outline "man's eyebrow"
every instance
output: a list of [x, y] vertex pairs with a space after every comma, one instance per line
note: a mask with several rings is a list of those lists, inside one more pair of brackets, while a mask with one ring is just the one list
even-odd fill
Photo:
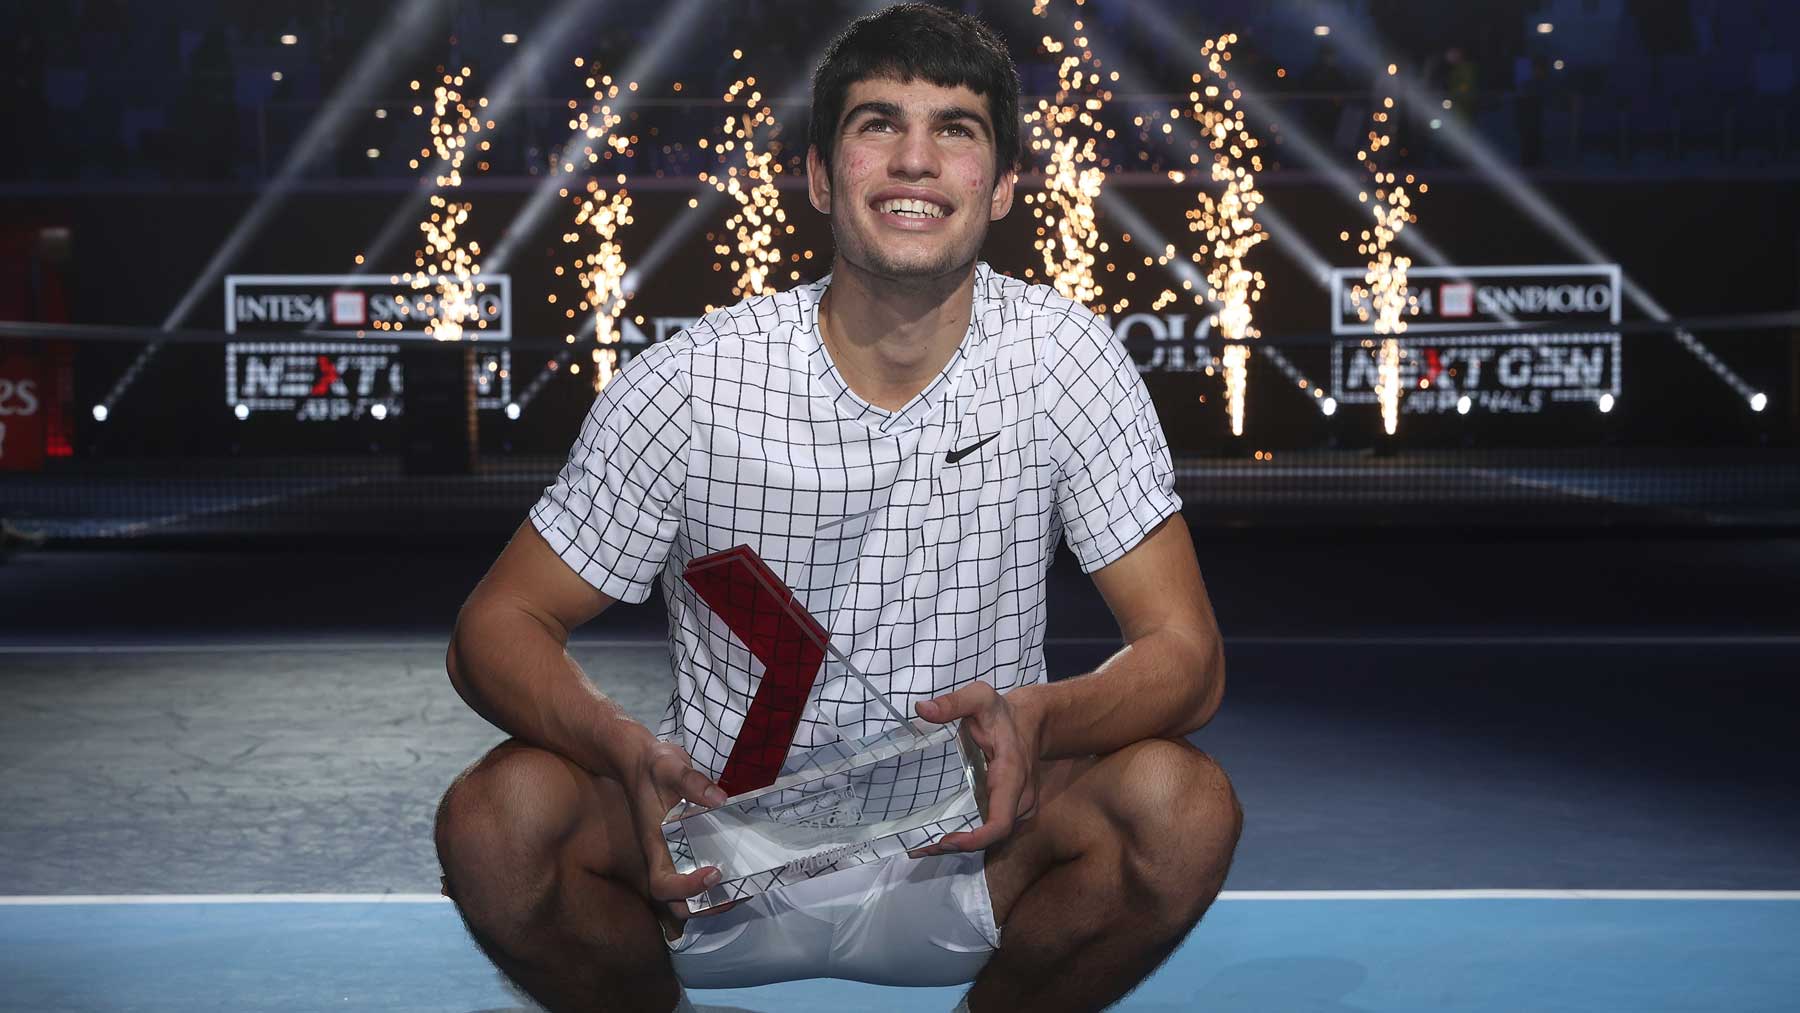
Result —
[[[960, 121], [970, 121], [991, 136], [992, 129], [983, 113], [969, 107], [952, 105], [938, 108], [931, 113], [932, 122], [939, 125]], [[879, 100], [871, 100], [860, 103], [845, 114], [843, 122], [847, 124], [862, 114], [870, 114], [896, 120], [904, 119], [902, 109], [895, 103]]]
[[899, 106], [893, 103], [879, 100], [872, 100], [863, 102], [849, 110], [844, 117], [844, 122], [848, 123], [861, 114], [868, 113], [893, 119], [901, 119], [901, 111]]

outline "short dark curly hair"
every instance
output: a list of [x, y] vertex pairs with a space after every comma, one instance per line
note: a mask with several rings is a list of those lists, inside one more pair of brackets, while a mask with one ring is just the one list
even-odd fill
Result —
[[828, 168], [834, 154], [836, 135], [849, 88], [856, 82], [883, 77], [904, 81], [923, 80], [946, 87], [965, 86], [986, 98], [995, 138], [997, 176], [1016, 168], [1020, 160], [1019, 76], [1006, 45], [993, 30], [975, 16], [926, 3], [902, 3], [854, 20], [830, 45], [814, 74], [808, 136]]

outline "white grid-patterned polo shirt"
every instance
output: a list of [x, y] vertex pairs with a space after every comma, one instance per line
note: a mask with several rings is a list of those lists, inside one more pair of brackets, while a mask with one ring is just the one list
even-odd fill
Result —
[[[977, 265], [971, 324], [952, 360], [927, 387], [896, 412], [873, 406], [849, 389], [821, 341], [816, 312], [829, 279], [717, 311], [635, 357], [596, 398], [567, 463], [530, 513], [536, 528], [570, 568], [612, 599], [642, 603], [659, 577], [667, 606], [674, 692], [658, 734], [681, 743], [710, 777], [720, 774], [756, 689], [762, 667], [679, 576], [688, 560], [740, 544], [751, 546], [831, 634], [832, 644], [906, 715], [914, 703], [981, 679], [1002, 691], [1045, 680], [1046, 571], [1063, 536], [1086, 572], [1116, 560], [1179, 507], [1166, 439], [1139, 373], [1104, 321], [1046, 287], [1028, 285]], [[794, 740], [802, 748], [882, 732], [893, 720], [838, 664], [825, 663]]]

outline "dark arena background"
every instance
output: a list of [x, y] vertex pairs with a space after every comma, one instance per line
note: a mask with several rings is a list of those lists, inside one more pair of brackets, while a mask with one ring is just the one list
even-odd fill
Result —
[[[1232, 682], [1217, 720], [1192, 737], [1233, 776], [1248, 822], [1224, 897], [1166, 966], [1116, 1008], [1131, 1010], [1768, 1010], [1800, 1008], [1800, 762], [1791, 728], [1800, 682], [1800, 6], [1773, 0], [1086, 0], [965, 2], [1009, 41], [1023, 81], [1021, 196], [982, 254], [999, 271], [1052, 286], [1102, 315], [1143, 373], [1175, 459], [1177, 487], [1224, 634]], [[391, 3], [64, 0], [6, 6], [0, 244], [0, 690], [0, 1010], [492, 1009], [518, 1006], [437, 892], [431, 816], [449, 779], [502, 736], [455, 697], [442, 658], [457, 608], [561, 465], [600, 383], [708, 310], [827, 274], [831, 232], [804, 192], [809, 75], [828, 39], [875, 4], [786, 0], [395, 0]], [[652, 723], [668, 698], [663, 611], [620, 606], [575, 635], [571, 650], [601, 689]], [[714, 1010], [949, 1010], [956, 994], [822, 980], [693, 995]], [[1066, 553], [1051, 570], [1050, 677], [1088, 672], [1118, 647], [1118, 627]]]

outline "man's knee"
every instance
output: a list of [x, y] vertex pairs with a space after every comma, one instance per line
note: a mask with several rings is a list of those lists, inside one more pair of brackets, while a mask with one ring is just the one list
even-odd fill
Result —
[[1112, 807], [1125, 840], [1126, 872], [1143, 889], [1162, 900], [1172, 921], [1192, 924], [1211, 903], [1222, 885], [1242, 829], [1243, 811], [1230, 781], [1216, 761], [1184, 740], [1153, 739], [1142, 741], [1115, 754], [1119, 767]]
[[444, 874], [444, 892], [451, 897], [476, 943], [513, 982], [550, 1008], [585, 1008], [595, 995], [613, 994], [620, 1008], [668, 1008], [674, 1004], [675, 987], [657, 920], [644, 900], [642, 860], [637, 851], [622, 790], [614, 782], [594, 776], [554, 753], [509, 742], [492, 751], [452, 783], [439, 808], [435, 838]]
[[484, 907], [494, 898], [510, 897], [529, 906], [553, 885], [562, 847], [577, 829], [583, 800], [577, 772], [564, 759], [542, 750], [509, 742], [495, 748], [455, 779], [438, 807], [434, 838], [444, 876], [445, 892], [466, 911], [470, 901]]

